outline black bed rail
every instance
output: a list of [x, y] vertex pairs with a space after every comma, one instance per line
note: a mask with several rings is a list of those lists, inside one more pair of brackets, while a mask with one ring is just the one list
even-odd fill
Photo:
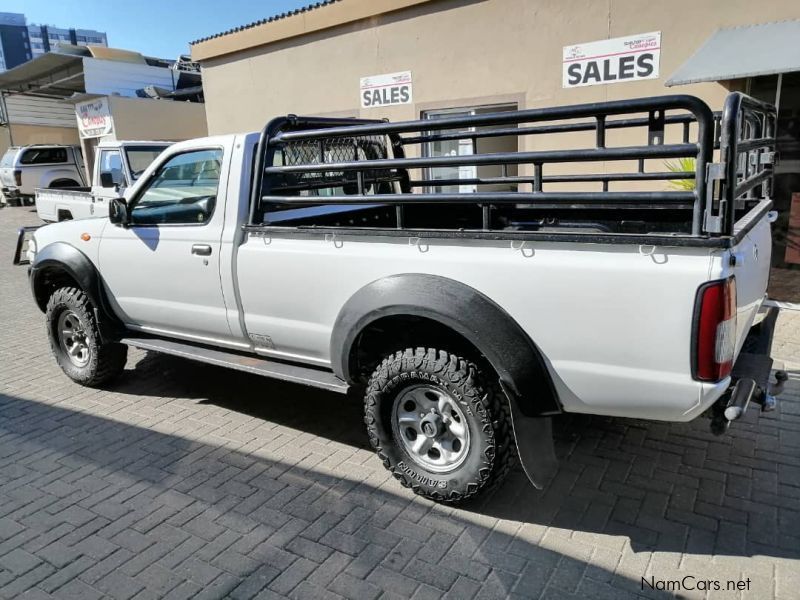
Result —
[[737, 213], [760, 199], [771, 199], [773, 171], [776, 160], [776, 132], [777, 114], [774, 106], [738, 92], [728, 94], [722, 113], [720, 124], [720, 162], [708, 165], [708, 183], [706, 199], [704, 230], [713, 234], [723, 234], [732, 232]]
[[[481, 231], [493, 230], [492, 210], [505, 206], [537, 209], [567, 209], [659, 211], [685, 211], [691, 236], [730, 234], [737, 208], [767, 192], [771, 173], [764, 149], [774, 149], [774, 109], [740, 94], [731, 94], [720, 117], [713, 114], [706, 104], [694, 96], [678, 95], [400, 122], [284, 117], [272, 121], [262, 132], [256, 161], [250, 224], [269, 225], [272, 211], [318, 205], [385, 205], [395, 207], [396, 228], [404, 229], [404, 206], [455, 204], [482, 209]], [[504, 152], [478, 152], [478, 139], [506, 136], [532, 136], [593, 131], [593, 143], [585, 147]], [[608, 145], [607, 131], [637, 128], [647, 134], [642, 143], [631, 145]], [[424, 150], [433, 142], [457, 140], [470, 151], [448, 156], [432, 156]], [[554, 164], [610, 163], [619, 168], [595, 173], [589, 164], [584, 173], [549, 171]], [[691, 158], [690, 168], [647, 170], [645, 161]], [[720, 145], [726, 176], [721, 185], [706, 186], [718, 168], [713, 161], [714, 149]], [[473, 177], [430, 177], [432, 170], [472, 168]], [[618, 182], [661, 185], [653, 189], [609, 189]], [[664, 182], [693, 179], [694, 189], [669, 189]], [[681, 129], [678, 141], [667, 142], [667, 126]], [[480, 175], [477, 169], [489, 166], [500, 169], [500, 175]], [[444, 186], [474, 186], [470, 191], [437, 191]], [[579, 189], [552, 189], [550, 184], [572, 184]], [[743, 164], [757, 153], [757, 169]], [[600, 183], [601, 190], [586, 191], [589, 183]], [[518, 191], [496, 191], [497, 186], [510, 186]]]

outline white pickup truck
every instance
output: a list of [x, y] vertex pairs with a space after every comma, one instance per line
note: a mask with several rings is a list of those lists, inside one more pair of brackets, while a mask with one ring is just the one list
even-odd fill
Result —
[[135, 141], [101, 141], [96, 148], [91, 187], [73, 187], [69, 189], [43, 189], [39, 188], [35, 190], [35, 202], [38, 216], [45, 222], [57, 222], [65, 220], [89, 218], [93, 216], [104, 217], [108, 215], [108, 205], [110, 200], [122, 196], [125, 189], [129, 188], [161, 152], [169, 146], [171, 142]]
[[80, 147], [68, 145], [39, 144], [27, 146], [10, 146], [0, 160], [0, 187], [5, 198], [13, 203], [33, 203], [35, 188], [76, 188], [84, 184], [84, 165]]
[[[261, 133], [221, 136], [176, 143], [155, 160], [123, 199], [112, 200], [109, 217], [49, 225], [20, 235], [15, 261], [27, 256], [34, 299], [45, 315], [54, 357], [70, 379], [97, 387], [123, 371], [128, 345], [344, 393], [350, 390], [364, 394], [366, 431], [380, 458], [402, 484], [427, 497], [450, 503], [466, 499], [500, 481], [517, 455], [534, 485], [541, 486], [555, 469], [550, 417], [567, 412], [686, 422], [708, 412], [717, 434], [753, 404], [773, 407], [780, 382], [770, 383], [769, 349], [776, 313], [763, 307], [771, 255], [771, 176], [774, 159], [775, 108], [734, 92], [718, 121], [702, 100], [689, 96], [670, 96], [439, 119], [433, 132], [429, 121], [390, 122], [289, 116], [273, 119]], [[475, 139], [500, 135], [537, 138], [536, 150], [481, 153]], [[474, 152], [438, 156], [429, 149], [441, 140], [467, 140]], [[694, 157], [695, 169], [677, 173], [663, 169], [663, 159]], [[436, 178], [439, 168], [477, 167], [468, 180]], [[667, 180], [695, 179], [695, 190], [668, 189]], [[605, 137], [620, 130], [633, 143], [610, 145]], [[570, 139], [586, 140], [586, 131], [594, 142], [566, 150]], [[599, 160], [614, 168], [597, 171]]]

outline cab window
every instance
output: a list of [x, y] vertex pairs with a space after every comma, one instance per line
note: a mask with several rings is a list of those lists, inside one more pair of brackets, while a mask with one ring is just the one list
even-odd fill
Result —
[[223, 153], [221, 149], [206, 149], [182, 153], [172, 157], [160, 166], [148, 184], [137, 198], [132, 201], [131, 219], [134, 224], [202, 224], [209, 221], [213, 213], [216, 203]]
[[134, 181], [138, 179], [152, 162], [167, 148], [167, 144], [162, 146], [137, 146], [126, 148], [126, 154], [131, 173], [131, 176]]
[[[101, 184], [105, 187], [113, 187], [113, 185], [125, 186], [125, 181], [120, 153], [116, 150], [103, 150], [100, 155], [100, 164]], [[110, 174], [111, 178], [110, 182], [103, 181], [103, 176], [104, 172]], [[112, 185], [104, 185], [109, 182]]]

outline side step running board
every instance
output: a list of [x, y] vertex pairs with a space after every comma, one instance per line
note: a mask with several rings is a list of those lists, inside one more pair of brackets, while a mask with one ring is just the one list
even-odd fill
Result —
[[154, 338], [123, 338], [120, 343], [146, 350], [159, 352], [201, 362], [247, 372], [267, 377], [306, 385], [344, 394], [348, 391], [348, 384], [336, 377], [332, 372], [321, 369], [280, 362], [258, 356], [248, 355], [177, 341]]

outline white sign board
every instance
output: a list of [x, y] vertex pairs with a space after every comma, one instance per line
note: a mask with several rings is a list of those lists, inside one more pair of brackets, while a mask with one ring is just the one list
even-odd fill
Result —
[[113, 129], [113, 123], [108, 104], [107, 98], [103, 97], [76, 104], [75, 108], [79, 131], [81, 138], [87, 138], [100, 137], [111, 133]]
[[633, 81], [659, 78], [659, 70], [661, 39], [661, 31], [567, 46], [563, 47], [562, 75], [564, 88]]
[[393, 73], [360, 78], [361, 108], [367, 108], [401, 104], [409, 104], [413, 101], [411, 71]]

